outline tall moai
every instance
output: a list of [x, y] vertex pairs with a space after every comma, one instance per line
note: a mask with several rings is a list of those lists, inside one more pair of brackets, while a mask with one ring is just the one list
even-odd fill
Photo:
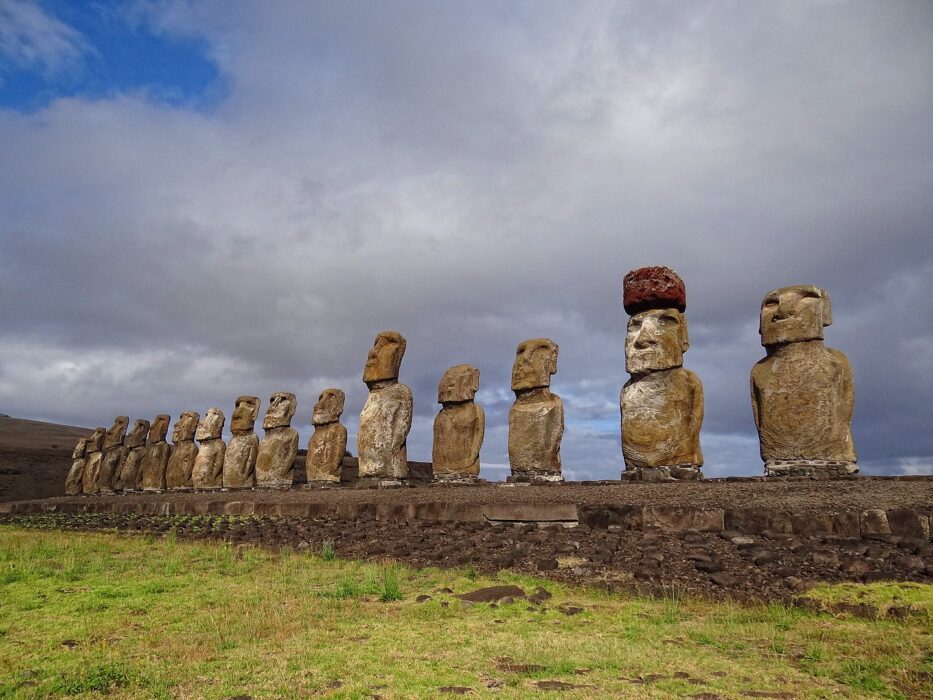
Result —
[[193, 488], [192, 475], [195, 461], [197, 456], [198, 448], [194, 441], [195, 434], [200, 417], [198, 412], [189, 411], [182, 413], [176, 421], [173, 430], [173, 445], [166, 472], [166, 489], [171, 490], [189, 490]]
[[700, 432], [704, 414], [703, 384], [695, 373], [683, 368], [683, 356], [689, 347], [687, 327], [685, 286], [677, 273], [667, 267], [647, 267], [630, 271], [623, 279], [623, 307], [629, 315], [625, 344], [626, 371], [632, 376], [622, 388], [620, 396], [622, 448], [625, 465], [624, 478], [644, 480], [689, 479], [702, 478], [703, 458], [700, 443]]
[[129, 420], [128, 416], [117, 416], [112, 426], [106, 433], [103, 448], [99, 480], [100, 491], [105, 494], [114, 492], [115, 481], [118, 476], [119, 470], [126, 452], [124, 442]]
[[140, 481], [142, 490], [149, 492], [165, 491], [166, 487], [166, 475], [172, 451], [172, 445], [165, 440], [171, 420], [168, 414], [158, 414], [150, 426], [147, 442], [140, 467], [141, 474]]
[[259, 446], [259, 438], [254, 431], [254, 424], [259, 414], [260, 398], [252, 396], [241, 396], [237, 398], [231, 422], [231, 431], [233, 435], [226, 450], [223, 463], [223, 474], [222, 478], [223, 488], [235, 489], [255, 487], [256, 482], [255, 470]]
[[820, 477], [844, 476], [858, 472], [857, 457], [851, 433], [851, 422], [854, 405], [854, 383], [850, 365], [844, 353], [824, 346], [824, 328], [832, 323], [831, 303], [827, 291], [811, 285], [799, 285], [776, 289], [766, 294], [761, 306], [759, 333], [767, 354], [751, 370], [751, 394], [754, 417], [760, 439], [760, 451], [767, 475], [778, 476], [794, 475]]
[[370, 392], [360, 416], [358, 441], [359, 477], [377, 479], [386, 482], [395, 482], [408, 477], [407, 449], [407, 437], [411, 427], [413, 408], [412, 394], [410, 388], [398, 381], [400, 367], [407, 345], [405, 338], [395, 331], [378, 333], [372, 348], [368, 354], [362, 378]]
[[340, 422], [345, 403], [345, 393], [336, 387], [322, 391], [314, 408], [311, 422], [314, 427], [314, 431], [308, 443], [306, 465], [307, 482], [328, 482], [339, 483], [341, 479], [343, 458], [346, 452], [347, 440], [347, 430]]
[[512, 371], [512, 389], [517, 397], [509, 412], [509, 427], [508, 446], [511, 475], [508, 481], [563, 481], [561, 467], [560, 446], [564, 428], [563, 404], [561, 398], [550, 391], [551, 376], [557, 372], [558, 345], [548, 338], [536, 338], [524, 341], [518, 345]]
[[475, 395], [479, 388], [480, 370], [468, 364], [453, 365], [446, 370], [439, 383], [437, 401], [443, 406], [434, 419], [432, 460], [434, 480], [454, 482], [477, 480], [480, 472], [480, 450], [484, 439], [485, 415], [482, 407], [474, 402]]
[[146, 451], [146, 440], [151, 426], [149, 421], [145, 419], [137, 419], [132, 430], [128, 432], [124, 441], [125, 455], [115, 482], [115, 490], [127, 492], [140, 490], [140, 486], [142, 461]]
[[73, 462], [66, 477], [65, 486], [65, 495], [80, 495], [82, 491], [84, 471], [87, 463], [87, 458], [85, 453], [88, 442], [88, 438], [82, 438], [78, 440], [73, 452]]
[[85, 454], [87, 459], [82, 480], [82, 493], [92, 495], [100, 493], [100, 479], [102, 452], [107, 429], [103, 427], [97, 427], [87, 442]]
[[195, 489], [221, 489], [223, 484], [223, 467], [226, 449], [226, 445], [221, 437], [225, 421], [225, 416], [221, 409], [215, 407], [209, 409], [198, 425], [195, 437], [199, 443], [199, 447], [192, 472], [192, 484]]
[[278, 392], [271, 395], [270, 403], [264, 418], [263, 426], [265, 434], [259, 445], [255, 471], [257, 487], [279, 489], [291, 487], [294, 481], [294, 464], [298, 450], [298, 432], [290, 426], [290, 422], [295, 413], [297, 405], [295, 394], [286, 392]]

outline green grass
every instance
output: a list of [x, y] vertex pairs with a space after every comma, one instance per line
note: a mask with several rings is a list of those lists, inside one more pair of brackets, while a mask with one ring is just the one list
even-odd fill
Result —
[[[274, 552], [214, 543], [197, 544], [165, 538], [27, 530], [0, 525], [0, 698], [174, 698], [284, 697], [397, 698], [443, 697], [441, 686], [472, 687], [469, 697], [660, 698], [711, 694], [733, 699], [749, 691], [783, 692], [798, 698], [933, 697], [932, 587], [913, 584], [823, 587], [808, 594], [826, 602], [855, 601], [879, 607], [909, 606], [913, 614], [898, 620], [869, 620], [846, 614], [815, 613], [779, 605], [753, 606], [690, 599], [675, 592], [653, 599], [569, 587], [502, 572], [496, 579], [468, 570], [410, 570], [391, 561], [369, 564], [304, 553]], [[530, 591], [540, 585], [554, 594], [544, 607], [523, 603], [463, 606], [454, 594], [500, 583], [515, 583]], [[544, 692], [534, 683], [554, 679], [580, 687]], [[566, 602], [585, 609], [570, 617], [557, 609]]]

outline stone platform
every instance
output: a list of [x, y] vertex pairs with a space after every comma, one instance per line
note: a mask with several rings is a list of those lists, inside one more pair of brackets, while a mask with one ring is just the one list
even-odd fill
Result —
[[826, 535], [847, 538], [887, 535], [930, 540], [933, 529], [933, 477], [855, 477], [830, 481], [754, 478], [724, 479], [668, 483], [610, 482], [568, 482], [561, 484], [525, 484], [431, 485], [387, 490], [308, 487], [283, 491], [182, 492], [58, 498], [0, 503], [0, 514], [29, 515], [45, 513], [104, 513], [152, 515], [226, 515], [400, 522], [524, 523], [576, 525], [629, 530], [657, 529], [668, 532], [732, 530], [751, 534], [790, 533], [800, 536]]

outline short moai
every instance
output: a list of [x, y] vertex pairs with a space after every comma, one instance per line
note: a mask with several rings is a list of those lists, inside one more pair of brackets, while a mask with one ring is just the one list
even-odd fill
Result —
[[369, 389], [369, 395], [360, 416], [358, 439], [359, 478], [379, 480], [384, 485], [395, 485], [408, 478], [407, 437], [411, 427], [413, 408], [412, 394], [410, 388], [398, 381], [400, 367], [407, 345], [405, 338], [396, 331], [380, 332], [367, 356], [362, 379]]
[[484, 439], [485, 417], [482, 407], [474, 402], [475, 395], [479, 388], [480, 371], [476, 367], [466, 364], [452, 366], [446, 370], [438, 385], [438, 402], [443, 406], [434, 419], [432, 460], [434, 480], [444, 482], [471, 482], [477, 480], [480, 472], [480, 450]]
[[82, 438], [78, 440], [73, 452], [73, 462], [66, 477], [65, 488], [65, 494], [71, 496], [76, 495], [80, 495], [82, 491], [84, 471], [87, 463], [87, 458], [85, 453], [88, 442], [88, 438]]
[[851, 422], [854, 405], [854, 383], [850, 365], [844, 353], [824, 346], [824, 328], [832, 323], [831, 303], [827, 291], [811, 285], [799, 285], [776, 289], [766, 294], [761, 306], [759, 333], [767, 355], [753, 367], [751, 374], [751, 393], [753, 412], [760, 440], [760, 453], [765, 465], [765, 474], [772, 476], [805, 476], [826, 478], [858, 473], [857, 457], [851, 433]]
[[142, 461], [146, 451], [146, 444], [147, 436], [151, 426], [149, 421], [145, 419], [137, 419], [132, 430], [127, 433], [124, 443], [126, 450], [115, 484], [115, 490], [124, 492], [137, 491], [140, 487]]
[[129, 420], [127, 416], [117, 416], [112, 426], [106, 433], [104, 442], [99, 479], [100, 492], [105, 494], [114, 492], [119, 471], [126, 453], [124, 442]]
[[165, 440], [171, 420], [168, 414], [158, 414], [150, 426], [148, 437], [140, 468], [140, 485], [143, 491], [150, 492], [157, 492], [166, 490], [166, 475], [172, 451], [172, 445]]
[[629, 315], [625, 344], [626, 370], [631, 376], [620, 392], [622, 449], [625, 465], [622, 479], [657, 480], [702, 478], [703, 458], [700, 443], [700, 432], [704, 414], [703, 384], [695, 373], [683, 368], [683, 355], [689, 347], [687, 327], [685, 286], [677, 273], [667, 267], [647, 267], [630, 271], [623, 279], [623, 307]]
[[339, 483], [341, 479], [343, 458], [346, 452], [347, 440], [347, 430], [340, 422], [345, 403], [345, 393], [336, 387], [322, 391], [314, 408], [311, 422], [314, 427], [314, 432], [308, 443], [306, 465], [306, 472], [308, 483], [327, 482]]
[[215, 407], [209, 409], [198, 425], [195, 436], [199, 444], [199, 448], [192, 472], [192, 486], [197, 489], [218, 490], [222, 488], [223, 478], [223, 467], [226, 449], [226, 445], [221, 437], [225, 421], [225, 416], [221, 409]]
[[508, 448], [511, 473], [508, 481], [563, 481], [561, 465], [560, 448], [564, 427], [563, 403], [560, 397], [550, 391], [551, 376], [556, 373], [559, 346], [548, 338], [537, 338], [524, 341], [518, 345], [512, 371], [512, 389], [517, 397], [509, 412]]
[[259, 414], [260, 398], [252, 396], [239, 396], [236, 401], [231, 423], [232, 438], [227, 446], [223, 464], [222, 486], [226, 489], [254, 488], [256, 482], [255, 470], [259, 446], [259, 438], [254, 431], [254, 424]]
[[87, 459], [82, 480], [82, 494], [95, 495], [100, 493], [100, 483], [101, 461], [103, 456], [102, 451], [107, 430], [105, 427], [97, 427], [87, 442], [85, 454]]
[[168, 462], [165, 479], [167, 490], [189, 490], [193, 488], [192, 475], [198, 449], [194, 439], [200, 416], [197, 412], [190, 411], [182, 413], [176, 421], [173, 430], [173, 443], [171, 455]]
[[290, 422], [295, 413], [297, 405], [295, 394], [285, 392], [278, 392], [271, 395], [270, 403], [264, 418], [263, 426], [265, 434], [259, 445], [255, 471], [257, 487], [263, 488], [282, 489], [290, 488], [294, 481], [294, 464], [298, 450], [298, 432], [290, 426]]

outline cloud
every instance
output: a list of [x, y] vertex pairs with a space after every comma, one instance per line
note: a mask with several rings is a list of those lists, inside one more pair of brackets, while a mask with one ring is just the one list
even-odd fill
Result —
[[3, 73], [13, 69], [37, 69], [47, 77], [51, 77], [75, 70], [80, 66], [84, 56], [92, 50], [84, 37], [76, 30], [44, 11], [38, 3], [27, 0], [0, 0], [0, 84], [2, 84]]
[[625, 381], [620, 278], [642, 264], [669, 264], [686, 280], [691, 342], [685, 364], [703, 378], [706, 400], [703, 446], [709, 475], [761, 472], [748, 395], [748, 371], [763, 354], [756, 331], [760, 297], [773, 287], [810, 281], [831, 291], [835, 320], [826, 342], [850, 355], [856, 376], [855, 442], [864, 461], [933, 456], [929, 341], [933, 331], [924, 306], [933, 294], [933, 133], [925, 126], [933, 109], [931, 11], [925, 4], [704, 4], [657, 6], [610, 3], [480, 5], [315, 3], [235, 4], [145, 3], [137, 21], [204, 42], [229, 88], [225, 100], [198, 113], [148, 100], [144, 92], [97, 99], [61, 98], [29, 116], [0, 110], [0, 218], [1, 402], [5, 413], [87, 425], [107, 424], [117, 412], [144, 416], [220, 405], [228, 414], [238, 394], [295, 390], [304, 440], [317, 393], [334, 384], [346, 390], [350, 450], [366, 391], [360, 379], [366, 353], [377, 331], [399, 329], [409, 340], [401, 378], [413, 388], [416, 418], [409, 444], [411, 459], [429, 460], [437, 382], [447, 365], [466, 362], [479, 366], [487, 424], [483, 463], [505, 465], [509, 375], [516, 345], [526, 337], [549, 336], [562, 348], [552, 389], [566, 400], [565, 467], [578, 478], [616, 478], [622, 467], [618, 439], [618, 392]]

